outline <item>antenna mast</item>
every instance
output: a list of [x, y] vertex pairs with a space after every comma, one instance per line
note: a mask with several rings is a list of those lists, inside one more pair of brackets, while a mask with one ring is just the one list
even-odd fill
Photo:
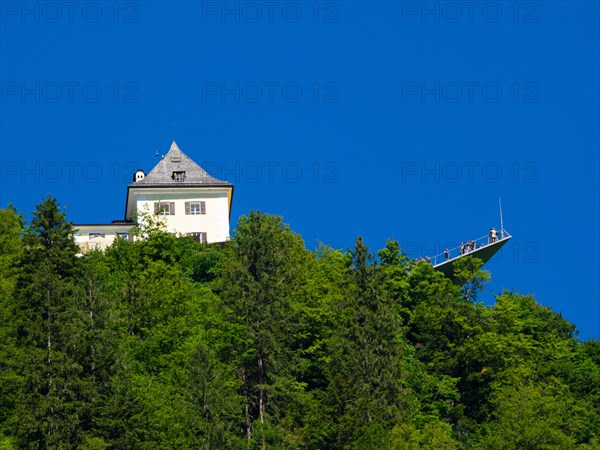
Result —
[[499, 205], [500, 215], [501, 235], [501, 239], [505, 238], [504, 237], [503, 219], [502, 212], [501, 198], [499, 195]]

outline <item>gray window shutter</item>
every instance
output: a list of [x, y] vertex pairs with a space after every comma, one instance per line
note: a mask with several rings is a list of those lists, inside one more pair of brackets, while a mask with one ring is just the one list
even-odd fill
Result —
[[158, 214], [159, 212], [159, 202], [154, 202], [154, 214]]
[[170, 202], [170, 215], [175, 215], [175, 204], [174, 202]]
[[134, 236], [130, 234], [128, 234], [128, 240], [131, 242], [135, 241], [134, 240]]
[[200, 213], [202, 214], [206, 214], [206, 206], [204, 201], [201, 201], [200, 204]]
[[201, 232], [201, 240], [199, 240], [203, 243], [207, 243], [207, 233], [205, 232]]
[[185, 214], [188, 215], [190, 214], [190, 202], [185, 202]]

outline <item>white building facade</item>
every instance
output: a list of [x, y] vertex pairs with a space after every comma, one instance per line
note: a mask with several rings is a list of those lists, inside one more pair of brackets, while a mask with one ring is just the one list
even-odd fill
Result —
[[142, 170], [138, 170], [134, 175], [132, 183], [128, 185], [124, 220], [114, 221], [110, 224], [83, 224], [75, 225], [76, 231], [75, 238], [83, 252], [94, 248], [103, 249], [109, 246], [118, 238], [132, 239], [129, 232], [135, 225], [144, 220], [144, 213], [156, 214], [164, 221], [168, 232], [180, 236], [190, 236], [202, 243], [224, 242], [228, 240], [230, 231], [229, 223], [233, 196], [233, 185], [225, 181], [218, 180], [210, 175], [180, 150], [174, 141], [168, 152], [154, 168], [147, 174]]

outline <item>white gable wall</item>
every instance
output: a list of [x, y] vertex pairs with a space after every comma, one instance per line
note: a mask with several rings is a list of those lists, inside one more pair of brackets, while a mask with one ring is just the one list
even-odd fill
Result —
[[[223, 242], [229, 239], [229, 205], [228, 190], [220, 188], [162, 188], [156, 189], [147, 188], [130, 191], [130, 201], [134, 204], [137, 211], [147, 211], [153, 215], [155, 210], [155, 203], [165, 204], [174, 203], [174, 214], [160, 215], [165, 221], [168, 232], [184, 235], [188, 233], [205, 232], [208, 243]], [[205, 214], [186, 214], [185, 202], [205, 202]], [[133, 219], [141, 222], [143, 217], [139, 214]]]

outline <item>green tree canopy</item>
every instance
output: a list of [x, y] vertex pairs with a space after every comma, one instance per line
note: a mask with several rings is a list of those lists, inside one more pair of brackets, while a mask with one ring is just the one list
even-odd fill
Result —
[[186, 237], [168, 234], [158, 215], [142, 216], [133, 241], [118, 239], [108, 249], [81, 254], [73, 238], [74, 229], [57, 200], [49, 196], [37, 206], [29, 225], [13, 207], [0, 210], [0, 448], [278, 449], [569, 448], [596, 449], [600, 443], [600, 342], [578, 340], [576, 327], [535, 297], [511, 291], [498, 292], [492, 305], [479, 301], [490, 276], [479, 259], [466, 257], [456, 261], [452, 280], [424, 261], [410, 261], [393, 238], [375, 254], [360, 237], [347, 252], [322, 245], [312, 252], [279, 216], [252, 211], [240, 218], [231, 241], [204, 245]]

